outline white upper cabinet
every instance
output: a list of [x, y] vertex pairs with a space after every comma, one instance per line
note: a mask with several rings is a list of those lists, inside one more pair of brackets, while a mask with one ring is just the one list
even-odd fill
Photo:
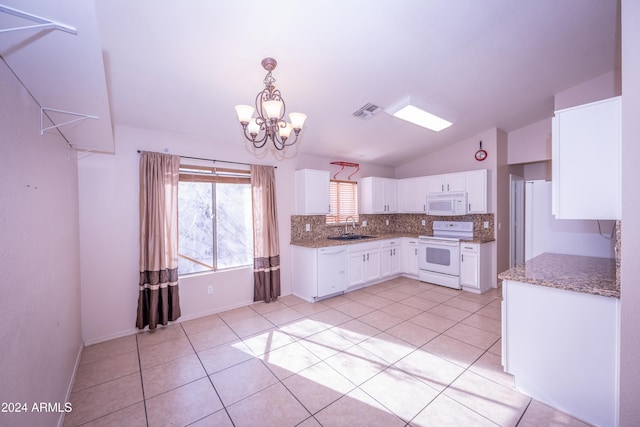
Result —
[[557, 219], [606, 219], [613, 220], [621, 218], [621, 96], [557, 111], [553, 120], [552, 153], [552, 179], [553, 199], [552, 210]]
[[396, 179], [377, 177], [366, 177], [360, 179], [358, 183], [358, 193], [359, 213], [364, 214], [393, 213], [397, 211], [397, 183]]
[[329, 213], [330, 207], [330, 175], [329, 171], [306, 169], [295, 171], [295, 206], [297, 215], [325, 215]]
[[468, 202], [467, 211], [469, 214], [484, 213], [488, 212], [489, 201], [487, 189], [488, 188], [487, 175], [487, 169], [471, 171], [466, 172], [466, 180], [467, 198]]
[[466, 192], [466, 175], [464, 171], [459, 173], [454, 173], [429, 176], [427, 178], [427, 192], [431, 193], [462, 192]]
[[398, 211], [404, 213], [426, 213], [427, 177], [408, 178], [397, 180], [398, 190]]

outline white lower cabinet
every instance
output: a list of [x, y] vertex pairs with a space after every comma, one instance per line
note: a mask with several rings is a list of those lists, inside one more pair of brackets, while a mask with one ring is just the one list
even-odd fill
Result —
[[418, 243], [417, 239], [411, 238], [403, 238], [402, 249], [402, 256], [403, 264], [401, 268], [403, 274], [413, 277], [418, 278], [419, 274], [418, 251]]
[[347, 287], [350, 288], [374, 281], [380, 278], [380, 241], [368, 243], [349, 245], [348, 254], [348, 270]]
[[483, 244], [462, 242], [460, 248], [460, 280], [463, 290], [476, 293], [482, 293], [492, 287], [491, 272], [491, 244], [487, 243]]
[[401, 274], [402, 262], [402, 248], [400, 239], [393, 239], [391, 240], [387, 240], [382, 242], [380, 254], [381, 276], [383, 278]]

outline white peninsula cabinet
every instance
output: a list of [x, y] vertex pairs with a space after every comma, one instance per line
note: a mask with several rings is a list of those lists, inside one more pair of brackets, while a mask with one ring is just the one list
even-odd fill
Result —
[[461, 242], [460, 248], [460, 280], [463, 290], [475, 293], [483, 293], [493, 286], [491, 278], [492, 265], [491, 264], [491, 243], [486, 243], [482, 244]]
[[359, 180], [358, 185], [358, 195], [359, 213], [366, 214], [393, 213], [397, 211], [397, 180], [391, 178], [375, 177], [364, 177]]
[[553, 120], [552, 149], [552, 210], [557, 219], [595, 219], [612, 220], [621, 219], [621, 96], [557, 111]]
[[330, 171], [306, 169], [295, 171], [295, 210], [297, 215], [327, 215], [330, 211]]

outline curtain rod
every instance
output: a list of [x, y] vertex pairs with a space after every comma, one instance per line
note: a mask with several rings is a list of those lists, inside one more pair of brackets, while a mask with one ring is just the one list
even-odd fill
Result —
[[[231, 161], [227, 161], [221, 160], [211, 159], [196, 157], [184, 156], [180, 155], [179, 157], [187, 159], [200, 160], [204, 161], [219, 162], [227, 163], [232, 164], [246, 165], [250, 166], [253, 164], [248, 163]], [[137, 150], [138, 153], [140, 153], [144, 150]], [[276, 169], [277, 169], [277, 166], [271, 166]]]

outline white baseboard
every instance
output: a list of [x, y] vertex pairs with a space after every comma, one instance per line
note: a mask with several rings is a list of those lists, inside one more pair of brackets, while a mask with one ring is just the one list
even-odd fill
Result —
[[[78, 351], [76, 359], [68, 387], [65, 402], [69, 402], [70, 400], [75, 380], [79, 365], [82, 356], [84, 345], [81, 341]], [[58, 427], [63, 427], [66, 413], [62, 412], [58, 420]]]

